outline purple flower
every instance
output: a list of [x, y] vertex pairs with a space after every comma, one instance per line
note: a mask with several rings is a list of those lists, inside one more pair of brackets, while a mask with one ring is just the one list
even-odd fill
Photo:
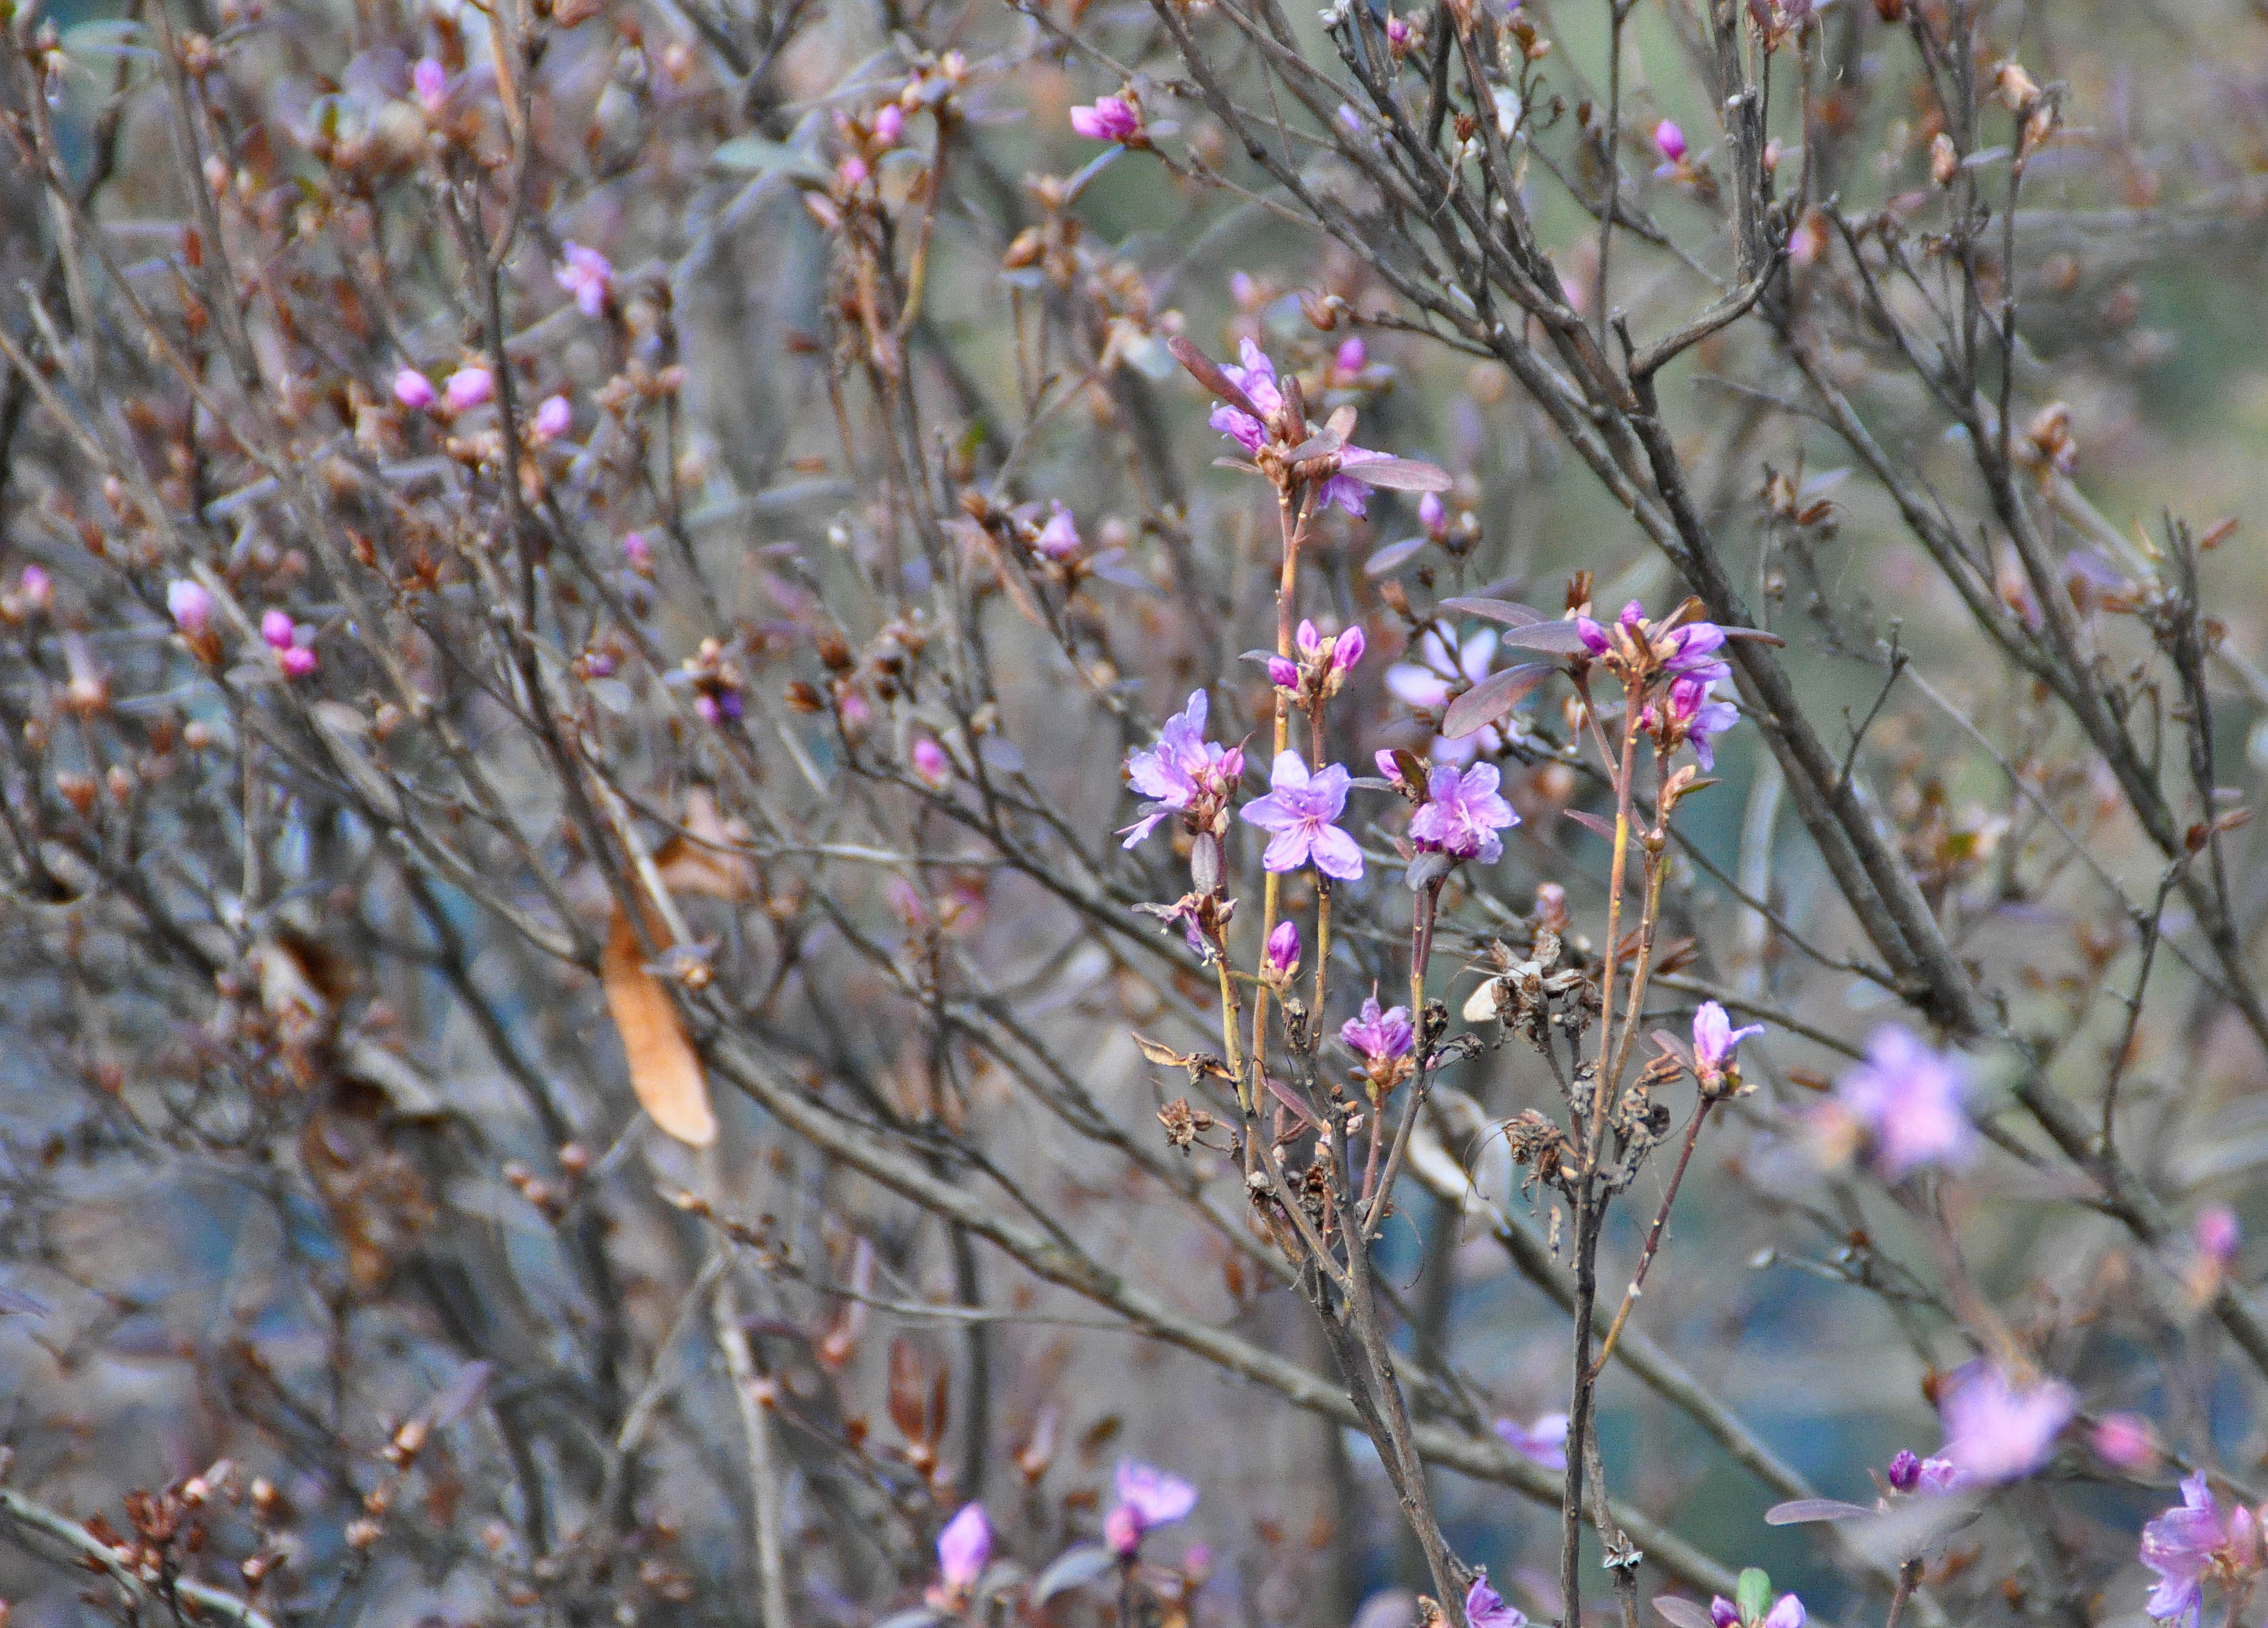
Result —
[[1469, 1628], [1523, 1628], [1528, 1619], [1516, 1608], [1507, 1605], [1483, 1574], [1476, 1578], [1469, 1590], [1465, 1604], [1465, 1613]]
[[34, 610], [44, 609], [51, 604], [53, 596], [53, 579], [45, 569], [34, 564], [25, 566], [19, 578], [19, 591], [25, 601]]
[[632, 570], [644, 573], [652, 568], [652, 557], [651, 546], [641, 532], [633, 531], [625, 534], [622, 541], [622, 548], [625, 561]]
[[1892, 1489], [1902, 1493], [1922, 1492], [1934, 1495], [1951, 1490], [1960, 1475], [1953, 1462], [1938, 1456], [1924, 1460], [1910, 1449], [1902, 1449], [1889, 1461], [1885, 1477]]
[[610, 288], [613, 269], [604, 254], [568, 239], [562, 244], [563, 262], [554, 269], [555, 284], [571, 295], [583, 316], [595, 318], [602, 313]]
[[1680, 127], [1671, 120], [1664, 118], [1656, 126], [1653, 135], [1654, 144], [1665, 160], [1673, 166], [1685, 159], [1689, 151], [1687, 141]]
[[1419, 499], [1417, 511], [1418, 520], [1430, 536], [1437, 540], [1445, 535], [1447, 529], [1447, 513], [1446, 505], [1439, 493], [1426, 491]]
[[2224, 1267], [2233, 1260], [2242, 1244], [2242, 1227], [2235, 1211], [2227, 1204], [2214, 1204], [2199, 1210], [2192, 1223], [2192, 1237], [2201, 1256]]
[[[1340, 1039], [1349, 1049], [1373, 1064], [1384, 1064], [1409, 1054], [1414, 1042], [1414, 1032], [1407, 1008], [1398, 1006], [1381, 1011], [1376, 998], [1366, 998], [1359, 1018], [1348, 1020], [1341, 1028]], [[1499, 1434], [1506, 1426], [1498, 1425]]]
[[[1283, 405], [1274, 365], [1255, 341], [1247, 336], [1240, 343], [1240, 364], [1221, 364], [1221, 371], [1263, 415], [1274, 416]], [[1267, 426], [1240, 408], [1225, 403], [1216, 405], [1209, 416], [1208, 424], [1218, 431], [1234, 438], [1248, 453], [1257, 453], [1268, 440]]]
[[2161, 1577], [2144, 1607], [2149, 1616], [2161, 1621], [2181, 1620], [2194, 1626], [2200, 1616], [2203, 1582], [2209, 1574], [2227, 1582], [2257, 1571], [2262, 1563], [2259, 1527], [2252, 1512], [2241, 1504], [2225, 1514], [2211, 1492], [2204, 1471], [2198, 1471], [2180, 1483], [2183, 1505], [2166, 1511], [2144, 1526], [2138, 1555], [2142, 1564]]
[[1996, 1484], [2030, 1475], [2048, 1461], [2056, 1438], [2075, 1411], [2078, 1398], [2069, 1385], [2055, 1378], [2042, 1378], [2019, 1389], [1998, 1366], [1978, 1359], [1950, 1376], [1940, 1398], [1940, 1416], [1948, 1440], [1941, 1452], [1967, 1484]]
[[1197, 1488], [1189, 1482], [1153, 1466], [1131, 1460], [1121, 1460], [1114, 1475], [1114, 1490], [1117, 1502], [1106, 1518], [1105, 1537], [1115, 1553], [1130, 1558], [1146, 1531], [1178, 1522], [1192, 1513], [1199, 1499]]
[[1103, 96], [1090, 105], [1072, 107], [1069, 114], [1069, 122], [1075, 133], [1086, 139], [1111, 143], [1127, 143], [1141, 136], [1142, 120], [1138, 107], [1125, 96]]
[[1359, 336], [1350, 336], [1337, 347], [1334, 358], [1335, 367], [1343, 375], [1352, 375], [1360, 373], [1367, 363], [1366, 345]]
[[1887, 1181], [1896, 1182], [1915, 1169], [1930, 1165], [1960, 1168], [1973, 1157], [1977, 1133], [1962, 1107], [1968, 1083], [1967, 1063], [1957, 1054], [1935, 1052], [1904, 1028], [1887, 1026], [1877, 1029], [1869, 1042], [1867, 1061], [1843, 1077], [1837, 1088], [1836, 1101], [1871, 1135], [1874, 1168]]
[[1338, 635], [1332, 652], [1330, 668], [1334, 674], [1342, 677], [1358, 665], [1366, 651], [1366, 637], [1359, 624], [1348, 628]]
[[1530, 1426], [1523, 1427], [1512, 1419], [1498, 1419], [1492, 1426], [1496, 1434], [1515, 1451], [1546, 1469], [1563, 1471], [1566, 1467], [1566, 1443], [1570, 1424], [1569, 1417], [1563, 1413], [1547, 1413], [1537, 1418]]
[[1300, 669], [1298, 664], [1290, 659], [1278, 655], [1271, 655], [1267, 659], [1266, 667], [1272, 684], [1278, 689], [1296, 692], [1300, 685]]
[[1271, 792], [1241, 808], [1241, 819], [1272, 834], [1263, 855], [1263, 867], [1273, 872], [1292, 871], [1312, 861], [1323, 874], [1348, 881], [1360, 878], [1363, 869], [1362, 855], [1353, 839], [1333, 824], [1344, 810], [1351, 778], [1344, 765], [1329, 764], [1312, 774], [1296, 750], [1279, 753], [1271, 769]]
[[405, 366], [397, 372], [392, 386], [394, 396], [401, 405], [414, 411], [428, 411], [435, 403], [438, 397], [429, 379], [418, 370]]
[[1411, 35], [1411, 27], [1406, 18], [1397, 16], [1389, 16], [1386, 27], [1389, 44], [1397, 49], [1404, 48], [1409, 45]]
[[1800, 1597], [1792, 1593], [1781, 1595], [1763, 1620], [1762, 1628], [1804, 1628], [1807, 1613]]
[[939, 1534], [937, 1548], [940, 1580], [946, 1589], [960, 1594], [973, 1587], [989, 1562], [992, 1545], [992, 1534], [988, 1517], [981, 1503], [973, 1502], [964, 1506]]
[[413, 96], [428, 115], [438, 115], [446, 103], [448, 92], [448, 77], [445, 67], [436, 59], [426, 57], [419, 60], [412, 70]]
[[446, 402], [451, 413], [464, 413], [486, 403], [493, 394], [494, 379], [487, 368], [475, 364], [451, 373], [444, 387]]
[[1436, 765], [1428, 775], [1427, 800], [1411, 815], [1410, 838], [1421, 849], [1436, 851], [1459, 859], [1476, 858], [1492, 864], [1502, 855], [1502, 843], [1496, 831], [1519, 824], [1519, 815], [1498, 792], [1499, 771], [1493, 764], [1478, 763], [1461, 771], [1453, 765]]
[[314, 650], [308, 646], [294, 645], [277, 652], [278, 664], [286, 677], [294, 681], [313, 675], [319, 667], [319, 659]]
[[1892, 1489], [1901, 1492], [1911, 1492], [1918, 1481], [1921, 1459], [1912, 1450], [1902, 1448], [1889, 1460], [1885, 1477]]
[[1716, 1628], [1734, 1628], [1740, 1621], [1739, 1610], [1734, 1602], [1716, 1595], [1711, 1601], [1710, 1616]]
[[182, 633], [194, 635], [204, 632], [208, 627], [213, 605], [211, 595], [202, 586], [191, 579], [177, 578], [168, 585], [167, 605], [169, 613]]
[[1734, 1029], [1723, 1006], [1713, 1000], [1705, 1003], [1696, 1013], [1692, 1031], [1697, 1077], [1703, 1085], [1714, 1087], [1734, 1064], [1737, 1049], [1742, 1039], [1765, 1032], [1764, 1024], [1755, 1024]]
[[1058, 501], [1051, 504], [1051, 517], [1041, 528], [1034, 542], [1035, 549], [1044, 556], [1058, 561], [1067, 559], [1078, 554], [1082, 544], [1073, 514]]
[[1717, 678], [1728, 671], [1722, 663], [1715, 663], [1716, 673], [1711, 676], [1706, 670], [1682, 674], [1672, 681], [1668, 703], [1670, 717], [1685, 727], [1686, 738], [1704, 771], [1714, 770], [1712, 737], [1738, 723], [1738, 709], [1730, 703], [1714, 698], [1712, 689]]
[[531, 421], [534, 436], [542, 440], [555, 439], [567, 433], [571, 427], [572, 408], [564, 394], [555, 394], [540, 404]]
[[295, 643], [296, 629], [293, 620], [287, 613], [280, 609], [270, 609], [263, 615], [261, 623], [261, 633], [263, 639], [272, 649], [281, 652], [292, 648]]
[[1286, 982], [1298, 969], [1301, 957], [1301, 942], [1296, 924], [1288, 919], [1278, 924], [1268, 937], [1264, 947], [1263, 964], [1263, 976]]
[[1183, 711], [1167, 720], [1155, 747], [1130, 753], [1126, 766], [1130, 781], [1136, 792], [1152, 800], [1144, 806], [1143, 818], [1129, 828], [1123, 846], [1130, 849], [1151, 833], [1167, 814], [1186, 811], [1204, 797], [1226, 797], [1242, 772], [1242, 748], [1226, 748], [1204, 739], [1209, 703], [1205, 691], [1191, 692]]
[[[1438, 630], [1429, 630], [1409, 649], [1410, 659], [1388, 667], [1385, 679], [1388, 691], [1414, 709], [1432, 710], [1445, 707], [1454, 693], [1479, 682], [1487, 676], [1499, 642], [1497, 631], [1484, 629], [1462, 640], [1453, 652]], [[1503, 746], [1503, 737], [1493, 726], [1457, 739], [1436, 736], [1428, 753], [1438, 763], [1463, 764], [1481, 754], [1494, 755]]]
[[902, 136], [904, 126], [904, 113], [896, 102], [884, 104], [875, 115], [871, 127], [874, 141], [880, 146], [894, 146]]
[[937, 740], [925, 736], [915, 740], [910, 750], [911, 762], [917, 775], [933, 786], [941, 786], [951, 779], [951, 762]]

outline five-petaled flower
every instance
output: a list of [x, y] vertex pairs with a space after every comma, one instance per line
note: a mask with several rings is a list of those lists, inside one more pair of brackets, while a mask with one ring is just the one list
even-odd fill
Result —
[[1408, 1008], [1398, 1006], [1382, 1010], [1374, 996], [1364, 999], [1359, 1018], [1347, 1020], [1342, 1026], [1339, 1037], [1347, 1047], [1374, 1067], [1389, 1064], [1410, 1053], [1415, 1036]]
[[1961, 1167], [1973, 1157], [1977, 1135], [1962, 1106], [1968, 1086], [1967, 1064], [1957, 1053], [1938, 1053], [1902, 1027], [1883, 1026], [1870, 1038], [1867, 1061], [1843, 1077], [1836, 1089], [1835, 1104], [1871, 1141], [1873, 1166], [1885, 1180], [1895, 1182], [1926, 1166]]
[[1167, 720], [1155, 746], [1130, 753], [1126, 766], [1129, 779], [1136, 792], [1149, 799], [1135, 825], [1123, 829], [1130, 849], [1148, 836], [1168, 814], [1180, 813], [1211, 829], [1243, 770], [1242, 748], [1225, 748], [1204, 739], [1209, 704], [1206, 691], [1192, 691], [1182, 711]]
[[2050, 1376], [2014, 1382], [1998, 1366], [1980, 1358], [1949, 1375], [1940, 1394], [1940, 1418], [1948, 1438], [1940, 1455], [1951, 1462], [1963, 1484], [1992, 1485], [2029, 1476], [2047, 1462], [2057, 1437], [2076, 1411], [2077, 1396], [2067, 1383]]
[[601, 254], [571, 239], [562, 243], [563, 262], [553, 271], [556, 285], [572, 296], [578, 310], [585, 317], [597, 318], [602, 312], [610, 289], [613, 269], [609, 261]]
[[1334, 824], [1344, 810], [1351, 779], [1344, 765], [1329, 764], [1312, 773], [1297, 751], [1287, 750], [1277, 755], [1271, 770], [1271, 792], [1241, 808], [1241, 819], [1272, 834], [1262, 860], [1267, 871], [1287, 873], [1311, 862], [1326, 876], [1351, 881], [1363, 874], [1363, 858], [1355, 841]]
[[1152, 1529], [1182, 1521], [1193, 1511], [1199, 1499], [1197, 1488], [1188, 1481], [1151, 1465], [1130, 1460], [1121, 1460], [1114, 1477], [1115, 1505], [1105, 1518], [1104, 1538], [1114, 1553], [1130, 1560], [1137, 1551], [1143, 1536]]
[[1714, 1000], [1705, 1003], [1696, 1013], [1692, 1031], [1696, 1077], [1703, 1087], [1713, 1089], [1736, 1071], [1736, 1051], [1743, 1039], [1764, 1033], [1764, 1025], [1754, 1024], [1734, 1029], [1723, 1006]]
[[1426, 800], [1413, 813], [1409, 829], [1412, 843], [1422, 851], [1438, 851], [1457, 859], [1475, 858], [1491, 864], [1502, 856], [1502, 842], [1496, 832], [1520, 823], [1518, 814], [1498, 792], [1500, 773], [1494, 764], [1477, 763], [1461, 770], [1451, 765], [1438, 765], [1429, 772]]
[[2139, 1552], [2141, 1564], [2160, 1576], [2144, 1608], [2151, 1617], [2162, 1621], [2179, 1621], [2193, 1628], [2200, 1618], [2204, 1582], [2210, 1578], [2225, 1586], [2247, 1587], [2264, 1565], [2259, 1517], [2241, 1503], [2224, 1513], [2200, 1470], [2180, 1483], [2183, 1503], [2160, 1514], [2144, 1526]]

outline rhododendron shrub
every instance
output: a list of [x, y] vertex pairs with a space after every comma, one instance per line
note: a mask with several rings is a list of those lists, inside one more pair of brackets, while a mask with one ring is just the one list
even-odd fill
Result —
[[1765, 1628], [2253, 1619], [2263, 1567], [2257, 1228], [2268, 1058], [2257, 766], [2268, 759], [2259, 565], [2263, 30], [2257, 7], [1779, 0], [894, 5], [820, 0], [423, 0], [349, 9], [233, 0], [0, 9], [0, 1013], [1, 1615], [22, 1623], [431, 1624]]

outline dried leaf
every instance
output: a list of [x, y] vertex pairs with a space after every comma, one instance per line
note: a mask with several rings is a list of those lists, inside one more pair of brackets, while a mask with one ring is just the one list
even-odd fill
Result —
[[686, 893], [730, 901], [745, 900], [754, 893], [753, 866], [739, 851], [739, 834], [720, 814], [712, 794], [706, 787], [696, 787], [688, 794], [683, 821], [686, 835], [672, 836], [654, 855], [658, 873], [672, 893]]
[[628, 917], [617, 905], [612, 918], [601, 962], [602, 979], [608, 1007], [622, 1042], [634, 1091], [641, 1106], [664, 1131], [690, 1146], [708, 1146], [718, 1133], [702, 1065], [688, 1039], [668, 992], [647, 969]]

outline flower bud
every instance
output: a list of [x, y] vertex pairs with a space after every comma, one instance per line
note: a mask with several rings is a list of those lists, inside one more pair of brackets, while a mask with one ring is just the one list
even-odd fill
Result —
[[444, 386], [445, 399], [449, 410], [453, 413], [468, 412], [487, 402], [491, 398], [494, 388], [493, 375], [484, 367], [475, 365], [453, 372]]
[[1290, 691], [1297, 691], [1300, 681], [1299, 667], [1290, 659], [1272, 655], [1268, 658], [1267, 667], [1271, 681], [1277, 688]]
[[204, 632], [209, 625], [212, 606], [211, 595], [202, 586], [191, 579], [178, 578], [168, 584], [167, 602], [169, 613], [182, 633], [194, 635]]
[[1263, 981], [1278, 987], [1287, 984], [1298, 971], [1301, 958], [1300, 939], [1295, 924], [1288, 919], [1278, 924], [1268, 937], [1264, 948], [1262, 969]]
[[260, 626], [261, 637], [269, 646], [280, 652], [293, 648], [296, 629], [292, 618], [282, 609], [270, 609], [263, 615]]
[[1359, 662], [1366, 649], [1366, 638], [1361, 628], [1358, 625], [1347, 629], [1338, 636], [1331, 656], [1331, 672], [1335, 678], [1342, 678]]
[[396, 374], [393, 386], [393, 394], [399, 403], [414, 411], [426, 411], [434, 405], [438, 398], [434, 387], [423, 373], [413, 368], [403, 367]]

